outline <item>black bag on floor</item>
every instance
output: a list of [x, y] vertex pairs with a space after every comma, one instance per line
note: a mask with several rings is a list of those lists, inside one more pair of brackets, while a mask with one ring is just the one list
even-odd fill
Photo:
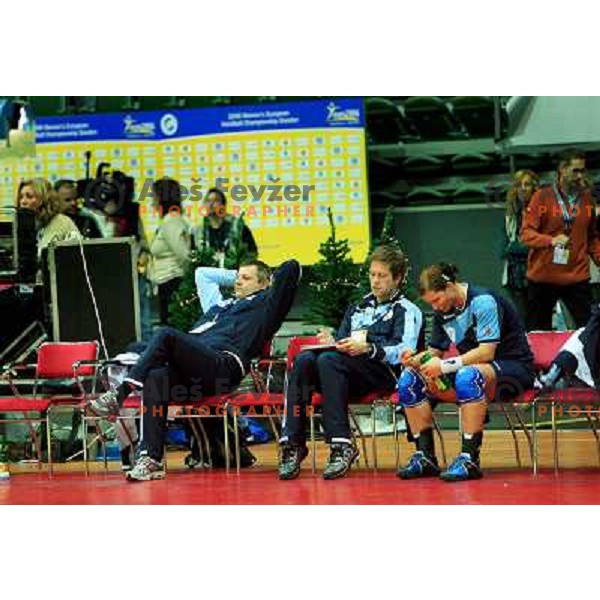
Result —
[[[221, 419], [206, 418], [202, 420], [202, 426], [206, 434], [210, 450], [210, 460], [206, 455], [206, 451], [202, 452], [198, 445], [198, 441], [192, 430], [190, 431], [191, 447], [191, 453], [186, 457], [185, 462], [189, 468], [211, 468], [221, 469], [226, 467], [225, 443], [224, 438], [223, 424]], [[240, 468], [246, 468], [251, 467], [257, 460], [247, 447], [244, 440], [246, 438], [240, 430]], [[229, 456], [230, 466], [235, 468], [235, 437], [231, 425], [228, 429]], [[191, 425], [187, 426], [191, 429]]]

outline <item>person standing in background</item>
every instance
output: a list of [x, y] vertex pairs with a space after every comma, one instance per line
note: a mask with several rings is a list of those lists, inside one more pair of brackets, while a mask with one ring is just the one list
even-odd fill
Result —
[[527, 301], [527, 265], [529, 249], [521, 240], [520, 236], [521, 232], [524, 212], [527, 208], [534, 193], [539, 187], [539, 178], [532, 170], [520, 170], [514, 174], [512, 184], [507, 194], [506, 211], [503, 230], [504, 234], [503, 249], [504, 268], [502, 282], [521, 318], [525, 320]]
[[76, 183], [71, 180], [61, 179], [54, 183], [54, 188], [60, 200], [61, 206], [61, 213], [69, 217], [75, 223], [83, 238], [88, 239], [102, 238], [103, 236], [101, 228], [95, 216], [88, 210], [80, 206]]
[[207, 192], [205, 203], [208, 207], [208, 215], [202, 219], [194, 234], [197, 250], [209, 249], [215, 252], [219, 266], [223, 266], [226, 255], [237, 252], [236, 245], [240, 244], [246, 247], [245, 259], [258, 257], [258, 249], [252, 233], [247, 225], [243, 224], [240, 218], [227, 214], [227, 200], [223, 191], [217, 188], [212, 188]]
[[184, 272], [190, 257], [191, 241], [189, 222], [183, 217], [181, 210], [181, 190], [180, 185], [176, 180], [164, 178], [153, 183], [153, 191], [159, 211], [161, 221], [155, 237], [150, 247], [150, 252], [152, 256], [152, 282], [158, 289], [160, 312], [160, 325], [169, 325], [169, 305], [174, 293], [182, 282]]
[[74, 222], [67, 216], [60, 213], [60, 201], [52, 186], [47, 180], [39, 178], [23, 181], [19, 184], [17, 195], [17, 208], [31, 211], [35, 214], [38, 233], [38, 254], [41, 258], [42, 253], [52, 242], [64, 241], [81, 238], [80, 234]]
[[530, 248], [527, 274], [528, 284], [527, 331], [552, 330], [552, 311], [558, 300], [562, 300], [571, 314], [577, 328], [585, 326], [590, 317], [591, 299], [589, 256], [596, 264], [600, 264], [600, 241], [596, 228], [596, 208], [587, 177], [585, 155], [577, 150], [564, 152], [560, 160], [557, 179], [553, 185], [543, 187], [534, 193], [525, 213], [521, 236], [521, 241]]

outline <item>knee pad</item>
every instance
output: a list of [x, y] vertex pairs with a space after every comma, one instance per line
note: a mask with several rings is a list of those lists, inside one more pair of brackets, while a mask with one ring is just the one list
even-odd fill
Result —
[[407, 369], [402, 372], [397, 386], [398, 392], [398, 400], [401, 407], [408, 408], [413, 408], [422, 404], [428, 400], [427, 393], [426, 383], [422, 376], [417, 372], [411, 369]]
[[457, 404], [464, 404], [478, 402], [485, 398], [484, 391], [486, 382], [483, 373], [475, 367], [472, 366], [463, 367], [457, 372], [455, 380], [455, 387], [457, 398]]

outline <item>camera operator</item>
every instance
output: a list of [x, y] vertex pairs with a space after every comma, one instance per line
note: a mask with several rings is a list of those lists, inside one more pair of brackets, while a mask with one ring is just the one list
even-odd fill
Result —
[[76, 225], [83, 238], [88, 239], [102, 238], [103, 234], [97, 219], [93, 213], [81, 205], [80, 199], [76, 185], [74, 181], [66, 179], [61, 179], [54, 184], [54, 188], [60, 200], [60, 207], [61, 213], [69, 217]]

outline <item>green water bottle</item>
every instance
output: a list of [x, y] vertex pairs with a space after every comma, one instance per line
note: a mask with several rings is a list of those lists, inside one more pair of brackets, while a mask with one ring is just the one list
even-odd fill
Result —
[[[447, 376], [442, 374], [442, 375], [434, 380], [434, 383], [439, 392], [445, 392], [452, 389], [452, 385], [451, 381]], [[425, 352], [420, 359], [420, 364], [424, 365], [433, 359], [433, 355], [429, 352]]]

